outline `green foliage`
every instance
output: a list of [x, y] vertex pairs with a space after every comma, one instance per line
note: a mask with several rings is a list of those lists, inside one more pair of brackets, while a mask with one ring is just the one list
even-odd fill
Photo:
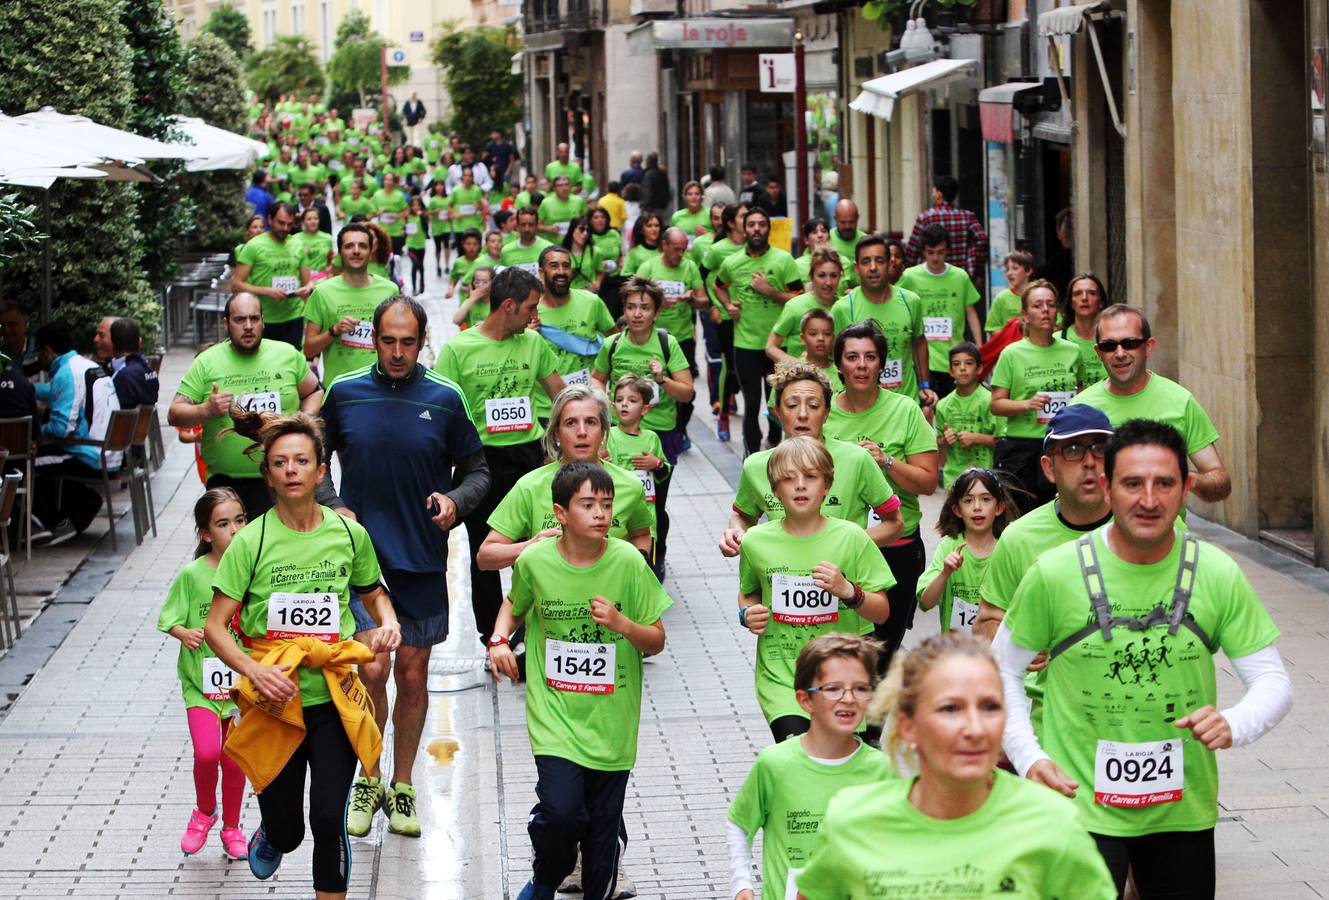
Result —
[[36, 206], [24, 202], [18, 193], [0, 195], [0, 268], [18, 256], [35, 251], [46, 236], [40, 232], [36, 224], [37, 210]]
[[[230, 47], [214, 34], [202, 32], [191, 43], [191, 57], [187, 75], [190, 88], [189, 101], [184, 108], [185, 113], [202, 119], [211, 125], [241, 134], [246, 133], [248, 124], [243, 73], [240, 61]], [[248, 181], [243, 171], [221, 171], [185, 174], [183, 181], [184, 194], [194, 203], [195, 230], [191, 244], [197, 249], [218, 251], [231, 249], [239, 240], [249, 210], [243, 199]]]
[[[875, 21], [880, 29], [887, 31], [892, 30], [902, 18], [907, 16], [915, 0], [867, 0], [862, 6], [862, 17], [869, 21]], [[931, 0], [938, 7], [962, 7], [961, 15], [967, 15], [976, 4], [978, 0]]]
[[321, 93], [327, 83], [312, 42], [306, 37], [297, 35], [284, 35], [276, 38], [271, 46], [253, 55], [249, 61], [249, 85], [258, 96], [274, 104], [283, 93]]
[[[367, 106], [369, 95], [377, 93], [381, 83], [381, 54], [383, 49], [394, 46], [369, 27], [369, 18], [362, 12], [354, 9], [339, 25], [334, 52], [328, 61], [327, 72], [332, 96], [354, 95], [359, 106]], [[388, 85], [400, 84], [409, 78], [409, 66], [388, 66]]]
[[481, 26], [460, 29], [450, 25], [432, 44], [432, 60], [443, 72], [443, 82], [450, 98], [452, 112], [448, 129], [458, 132], [464, 142], [481, 147], [492, 129], [497, 127], [509, 131], [522, 114], [522, 77], [511, 73], [511, 58], [514, 51], [515, 33], [510, 29]]
[[243, 60], [253, 52], [250, 27], [247, 16], [239, 10], [229, 5], [223, 4], [213, 11], [200, 30], [200, 34], [209, 33], [221, 39], [234, 53], [238, 59]]

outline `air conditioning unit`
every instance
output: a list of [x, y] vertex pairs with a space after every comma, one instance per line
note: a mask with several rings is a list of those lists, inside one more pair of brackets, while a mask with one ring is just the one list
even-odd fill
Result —
[[673, 15], [677, 13], [678, 7], [676, 0], [630, 0], [630, 15], [635, 16], [664, 15]]

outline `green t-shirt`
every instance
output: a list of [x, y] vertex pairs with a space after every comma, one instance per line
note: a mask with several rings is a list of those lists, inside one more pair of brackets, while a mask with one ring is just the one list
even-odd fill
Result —
[[890, 299], [880, 304], [870, 302], [860, 288], [853, 288], [837, 301], [831, 310], [836, 334], [850, 325], [872, 319], [878, 323], [887, 341], [887, 351], [883, 366], [881, 381], [883, 387], [917, 402], [918, 384], [914, 347], [916, 339], [923, 334], [923, 306], [918, 296], [895, 285], [891, 289]]
[[[962, 553], [964, 563], [947, 578], [938, 606], [941, 631], [958, 630], [970, 634], [979, 609], [980, 589], [992, 556], [978, 557], [966, 546]], [[918, 581], [917, 592], [919, 596], [942, 571], [945, 558], [966, 540], [962, 534], [954, 537], [943, 537], [937, 546], [930, 564]]]
[[696, 227], [700, 226], [709, 231], [710, 225], [710, 211], [704, 206], [695, 213], [690, 212], [685, 208], [677, 209], [670, 218], [670, 226], [680, 228], [685, 232], [690, 247], [695, 244], [695, 240], [701, 236], [697, 234]]
[[553, 225], [558, 226], [558, 234], [565, 235], [568, 229], [568, 223], [587, 213], [587, 204], [584, 198], [578, 195], [570, 194], [567, 200], [562, 200], [554, 194], [550, 194], [544, 197], [538, 210], [538, 219], [541, 225]]
[[[600, 297], [588, 291], [573, 288], [563, 304], [557, 306], [547, 305], [548, 295], [543, 295], [537, 310], [542, 325], [555, 326], [563, 331], [591, 341], [604, 338], [616, 326], [613, 317]], [[557, 369], [568, 384], [575, 383], [590, 384], [591, 370], [596, 358], [595, 354], [583, 355], [557, 347], [554, 343], [548, 342], [556, 360]], [[535, 394], [536, 417], [549, 418], [553, 402], [542, 389]]]
[[715, 234], [711, 232], [696, 237], [691, 243], [688, 252], [688, 256], [698, 266], [699, 270], [704, 266], [705, 258], [715, 239]]
[[664, 328], [680, 342], [695, 339], [695, 310], [691, 300], [692, 293], [702, 285], [702, 279], [694, 262], [685, 256], [680, 261], [680, 265], [673, 268], [666, 267], [662, 256], [657, 256], [641, 265], [636, 274], [641, 277], [655, 281], [663, 290], [666, 300], [657, 317], [657, 325]]
[[1073, 344], [1079, 349], [1081, 358], [1083, 385], [1089, 386], [1102, 381], [1107, 377], [1106, 369], [1096, 351], [1096, 343], [1093, 337], [1084, 339], [1079, 336], [1073, 324], [1058, 333], [1059, 337]]
[[524, 270], [538, 278], [541, 277], [539, 262], [539, 258], [544, 248], [553, 244], [538, 235], [530, 245], [523, 245], [518, 238], [506, 243], [501, 250], [500, 258], [501, 264], [506, 267], [514, 267]]
[[845, 788], [832, 798], [821, 823], [810, 864], [797, 875], [797, 888], [807, 900], [865, 900], [888, 897], [950, 897], [974, 900], [1115, 900], [1117, 893], [1105, 863], [1072, 802], [1045, 787], [996, 769], [992, 790], [979, 810], [957, 819], [935, 819], [921, 812], [908, 799], [916, 779], [897, 779]]
[[433, 368], [463, 387], [471, 416], [483, 444], [487, 446], [508, 446], [541, 440], [545, 429], [533, 412], [535, 392], [545, 393], [542, 381], [557, 371], [557, 363], [549, 343], [533, 331], [528, 330], [502, 341], [491, 339], [476, 328], [469, 328], [445, 342]]
[[763, 350], [768, 337], [778, 318], [783, 304], [756, 291], [750, 284], [752, 277], [758, 273], [764, 273], [773, 288], [784, 291], [799, 282], [796, 266], [792, 257], [786, 252], [772, 246], [759, 256], [753, 256], [746, 251], [728, 256], [721, 265], [717, 275], [717, 283], [728, 286], [731, 303], [739, 307], [740, 315], [735, 325], [734, 346], [742, 349]]
[[[937, 450], [935, 434], [917, 403], [901, 395], [882, 390], [872, 407], [860, 413], [845, 412], [837, 402], [832, 402], [830, 416], [824, 428], [824, 435], [857, 444], [863, 440], [873, 441], [886, 454], [898, 460], [906, 460], [909, 455]], [[904, 537], [911, 536], [918, 530], [921, 514], [917, 495], [896, 487], [901, 503]]]
[[369, 286], [358, 288], [348, 285], [342, 275], [318, 281], [306, 305], [305, 320], [315, 324], [325, 333], [344, 317], [350, 316], [358, 320], [359, 325], [355, 331], [336, 337], [322, 352], [324, 386], [330, 385], [335, 378], [345, 373], [376, 362], [377, 354], [374, 347], [372, 325], [374, 312], [382, 301], [397, 294], [398, 288], [393, 282], [378, 276], [371, 276]]
[[771, 898], [785, 897], [785, 886], [791, 883], [790, 872], [796, 873], [809, 862], [816, 840], [817, 830], [832, 798], [843, 788], [865, 784], [875, 784], [896, 777], [886, 755], [865, 744], [860, 744], [851, 756], [834, 764], [821, 762], [809, 756], [798, 737], [762, 749], [729, 809], [728, 820], [742, 828], [750, 839], [762, 831], [762, 874], [763, 896]]
[[621, 234], [615, 229], [611, 228], [602, 234], [591, 233], [591, 240], [601, 259], [601, 268], [608, 275], [619, 275], [619, 263], [623, 255]]
[[317, 231], [313, 234], [303, 231], [288, 236], [288, 242], [292, 244], [300, 258], [300, 265], [308, 268], [314, 272], [322, 271], [328, 267], [333, 253], [332, 235], [322, 231]]
[[[639, 433], [635, 435], [625, 432], [620, 424], [611, 427], [606, 439], [606, 448], [613, 464], [629, 472], [641, 481], [646, 493], [647, 503], [654, 503], [656, 498], [655, 483], [669, 479], [672, 468], [666, 457], [658, 434], [647, 428], [639, 428]], [[651, 472], [635, 469], [632, 462], [633, 458], [644, 454], [650, 454], [662, 460], [661, 469]]]
[[405, 193], [399, 188], [395, 188], [390, 192], [385, 189], [378, 189], [374, 194], [373, 199], [377, 213], [377, 222], [390, 237], [398, 237], [404, 235], [404, 214], [409, 204]]
[[362, 193], [358, 199], [349, 195], [345, 196], [340, 203], [340, 210], [343, 218], [348, 221], [354, 216], [360, 215], [371, 218], [375, 215], [377, 207], [372, 197]]
[[[259, 287], [280, 287], [290, 292], [299, 289], [302, 254], [299, 244], [293, 242], [291, 237], [279, 242], [267, 231], [249, 240], [237, 255], [237, 262], [252, 267], [246, 282]], [[265, 322], [271, 324], [289, 321], [300, 317], [304, 300], [299, 297], [289, 297], [280, 301], [261, 296], [260, 301]]]
[[984, 327], [985, 332], [995, 332], [1004, 327], [1011, 318], [1021, 315], [1021, 297], [1005, 287], [993, 299], [987, 315]]
[[460, 233], [473, 228], [482, 231], [484, 224], [484, 217], [481, 211], [481, 205], [484, 199], [484, 192], [482, 188], [474, 184], [469, 188], [459, 185], [446, 197], [446, 202], [455, 217], [451, 221], [453, 230]]
[[745, 245], [741, 243], [735, 243], [726, 236], [712, 241], [704, 251], [702, 268], [706, 271], [705, 280], [707, 291], [713, 306], [720, 310], [721, 321], [727, 321], [730, 317], [725, 307], [720, 302], [714, 290], [720, 267], [728, 257], [742, 250]]
[[783, 348], [790, 356], [801, 357], [806, 349], [801, 339], [801, 318], [811, 309], [820, 308], [830, 312], [831, 307], [824, 304], [810, 291], [791, 299], [784, 305], [772, 330], [781, 338]]
[[1185, 439], [1188, 454], [1194, 454], [1219, 440], [1219, 434], [1211, 419], [1189, 391], [1177, 383], [1155, 372], [1150, 372], [1149, 380], [1141, 391], [1130, 395], [1120, 395], [1109, 392], [1107, 381], [1100, 381], [1076, 396], [1074, 402], [1088, 404], [1102, 411], [1116, 428], [1129, 419], [1138, 418], [1167, 423], [1177, 429]]
[[[1042, 743], [1050, 758], [1080, 785], [1075, 798], [1086, 826], [1095, 833], [1129, 837], [1164, 831], [1196, 831], [1213, 828], [1217, 820], [1218, 770], [1216, 755], [1173, 721], [1218, 699], [1213, 655], [1219, 648], [1232, 660], [1271, 646], [1279, 631], [1235, 560], [1216, 547], [1201, 541], [1188, 611], [1216, 649], [1211, 652], [1194, 632], [1184, 626], [1169, 636], [1166, 620], [1142, 633], [1118, 626], [1108, 644], [1097, 631], [1051, 660], [1046, 671]], [[1044, 552], [1023, 579], [1005, 619], [1015, 644], [1030, 649], [1054, 648], [1093, 617], [1074, 542]], [[1095, 763], [1103, 741], [1124, 744], [1167, 742], [1181, 744], [1181, 758], [1169, 761], [1179, 782], [1174, 786], [1160, 779], [1156, 792], [1176, 791], [1176, 800], [1129, 807], [1108, 804], [1095, 798], [1116, 790], [1132, 794], [1131, 787], [1097, 780]], [[1109, 549], [1104, 528], [1093, 533], [1103, 579], [1114, 616], [1145, 616], [1157, 607], [1170, 608], [1183, 540], [1179, 529], [1169, 555], [1155, 564], [1127, 564]], [[1160, 760], [1165, 759], [1154, 751], [1143, 761]]]
[[[797, 703], [794, 686], [795, 661], [804, 646], [815, 637], [832, 632], [863, 634], [871, 632], [871, 623], [832, 598], [829, 610], [809, 615], [802, 599], [808, 595], [822, 593], [809, 581], [813, 567], [824, 561], [837, 565], [846, 578], [868, 591], [885, 591], [897, 583], [878, 548], [860, 526], [846, 520], [827, 518], [818, 534], [802, 537], [790, 535], [780, 522], [769, 522], [749, 528], [740, 546], [739, 563], [740, 593], [761, 595], [761, 603], [773, 612], [765, 631], [757, 639], [755, 679], [758, 702], [768, 723], [782, 716], [810, 717]], [[803, 580], [777, 586], [773, 602], [773, 575]], [[787, 612], [779, 612], [787, 604]]]
[[[327, 626], [336, 630], [338, 640], [347, 640], [355, 634], [355, 620], [349, 606], [349, 589], [365, 590], [378, 585], [381, 574], [374, 547], [364, 526], [322, 506], [323, 522], [311, 532], [295, 532], [282, 523], [275, 510], [270, 510], [238, 532], [223, 556], [212, 583], [213, 589], [241, 602], [240, 624], [243, 635], [262, 638], [269, 630], [268, 610], [273, 593], [320, 594], [337, 594], [338, 621]], [[298, 674], [302, 706], [311, 706], [332, 700], [324, 675], [317, 669], [301, 667]]]
[[649, 260], [657, 258], [661, 255], [660, 247], [650, 248], [643, 244], [639, 244], [630, 249], [624, 261], [621, 275], [625, 277], [637, 274], [639, 269]]
[[427, 246], [428, 230], [427, 215], [409, 214], [403, 216], [403, 227], [406, 235], [405, 246], [410, 249], [423, 250]]
[[581, 289], [589, 289], [590, 285], [603, 273], [603, 260], [594, 243], [585, 244], [581, 253], [577, 253], [570, 248], [568, 252], [571, 258], [572, 270], [572, 276], [571, 287]]
[[928, 341], [929, 367], [932, 371], [945, 372], [949, 369], [949, 349], [965, 337], [966, 308], [979, 302], [980, 296], [965, 270], [949, 264], [941, 275], [935, 275], [928, 271], [926, 265], [921, 264], [906, 269], [897, 285], [917, 295], [923, 307], [924, 334]]
[[450, 206], [450, 197], [445, 196], [431, 195], [426, 202], [426, 208], [429, 215], [431, 232], [436, 235], [441, 235], [450, 233], [454, 230], [453, 223], [449, 218]]
[[564, 163], [554, 160], [547, 164], [544, 171], [545, 177], [552, 183], [561, 175], [566, 175], [569, 179], [571, 186], [574, 191], [582, 185], [583, 171], [580, 165], [571, 161]]
[[[658, 431], [672, 431], [676, 425], [677, 403], [660, 385], [656, 384], [650, 373], [650, 361], [659, 358], [667, 375], [689, 370], [688, 363], [675, 337], [665, 334], [667, 346], [662, 347], [660, 332], [654, 328], [644, 344], [638, 345], [626, 331], [610, 337], [604, 343], [594, 362], [594, 372], [607, 375], [606, 388], [611, 389], [624, 374], [632, 373], [651, 380], [657, 392], [657, 402], [649, 408], [642, 421], [643, 427]], [[615, 412], [612, 417], [617, 421]]]
[[980, 589], [981, 598], [998, 609], [1006, 610], [1010, 608], [1021, 580], [1037, 558], [1046, 551], [1078, 538], [1098, 525], [1077, 528], [1066, 523], [1058, 514], [1059, 502], [1054, 500], [1032, 509], [1004, 529], [995, 546]]
[[[165, 634], [178, 625], [187, 629], [203, 628], [210, 612], [213, 597], [212, 584], [214, 570], [203, 555], [184, 566], [173, 581], [157, 621], [157, 629]], [[216, 654], [205, 640], [193, 651], [181, 643], [177, 659], [177, 671], [186, 708], [207, 708], [220, 715], [227, 715], [235, 707], [232, 701], [210, 699], [204, 695], [203, 659], [216, 659]], [[220, 682], [210, 693], [220, 693], [227, 686]], [[233, 686], [238, 686], [238, 679], [232, 674]], [[238, 647], [240, 643], [238, 636], [232, 634]]]
[[851, 240], [846, 240], [842, 238], [837, 228], [831, 227], [829, 235], [829, 245], [833, 248], [843, 257], [851, 261], [856, 261], [856, 250], [858, 242], [868, 234], [860, 230], [856, 232]]
[[[233, 402], [252, 409], [293, 414], [299, 410], [299, 385], [310, 372], [304, 354], [286, 342], [264, 339], [253, 354], [245, 355], [235, 351], [230, 341], [219, 343], [200, 353], [191, 364], [180, 383], [177, 392], [197, 404], [209, 398], [214, 382], [221, 393], [231, 393]], [[203, 422], [200, 450], [209, 473], [245, 478], [260, 478], [258, 459], [247, 456], [244, 451], [254, 442], [231, 431], [223, 436], [221, 431], [233, 428], [230, 416], [212, 416]]]
[[[527, 540], [544, 530], [560, 527], [553, 510], [552, 483], [562, 465], [560, 460], [543, 465], [523, 475], [502, 499], [486, 522], [492, 529], [517, 542]], [[626, 540], [632, 533], [647, 529], [654, 533], [655, 519], [653, 508], [647, 504], [642, 482], [630, 472], [609, 462], [604, 467], [614, 480], [615, 490], [612, 520], [608, 536]]]
[[[899, 506], [899, 501], [894, 501], [895, 493], [885, 476], [868, 451], [854, 443], [827, 437], [824, 444], [831, 456], [835, 470], [833, 482], [821, 507], [821, 513], [829, 518], [844, 519], [864, 528], [868, 527], [868, 510], [886, 507], [887, 513]], [[784, 518], [784, 507], [775, 496], [767, 475], [767, 463], [774, 450], [768, 449], [751, 454], [744, 460], [733, 508], [756, 520], [764, 514], [770, 522]]]
[[[642, 655], [626, 638], [599, 625], [590, 616], [591, 597], [600, 596], [610, 599], [624, 616], [641, 625], [655, 624], [672, 603], [640, 553], [628, 543], [610, 538], [600, 559], [586, 568], [573, 567], [562, 558], [555, 540], [541, 541], [525, 549], [514, 564], [510, 597], [514, 614], [526, 617], [527, 677], [525, 684], [528, 733], [534, 756], [555, 756], [598, 771], [625, 771], [635, 764], [643, 682]], [[577, 645], [599, 645], [591, 653], [577, 653]]]
[[[965, 431], [996, 436], [998, 423], [990, 408], [990, 392], [980, 384], [967, 398], [955, 391], [938, 401], [934, 417], [935, 434], [940, 438], [947, 427], [957, 432]], [[994, 452], [992, 447], [976, 444], [969, 447], [963, 447], [957, 443], [944, 449], [945, 461], [943, 471], [944, 483], [948, 485], [966, 469], [974, 467], [988, 469], [992, 468]]]
[[1027, 411], [1007, 419], [1007, 436], [1014, 438], [1043, 438], [1050, 419], [1074, 397], [1079, 385], [1083, 383], [1079, 348], [1055, 336], [1049, 347], [1041, 347], [1024, 338], [1007, 346], [1002, 350], [992, 374], [991, 385], [1008, 389], [1010, 400], [1027, 400], [1039, 393], [1048, 393], [1052, 398], [1039, 411]]

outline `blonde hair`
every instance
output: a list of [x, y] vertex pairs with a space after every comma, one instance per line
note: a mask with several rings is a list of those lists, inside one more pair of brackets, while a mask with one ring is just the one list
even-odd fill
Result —
[[547, 459], [555, 461], [562, 459], [562, 450], [558, 440], [558, 424], [565, 408], [571, 402], [589, 400], [596, 403], [602, 433], [601, 438], [601, 449], [603, 449], [610, 425], [609, 401], [602, 391], [590, 385], [575, 384], [566, 386], [553, 400], [550, 413], [549, 424], [542, 439], [542, 448]]
[[806, 436], [798, 436], [786, 440], [774, 449], [768, 459], [766, 469], [767, 476], [772, 486], [798, 473], [817, 472], [825, 477], [828, 487], [833, 482], [834, 472], [834, 462], [829, 452], [821, 442]]
[[986, 660], [997, 671], [997, 664], [988, 643], [974, 635], [958, 631], [950, 631], [929, 638], [912, 650], [899, 649], [891, 661], [886, 677], [880, 684], [867, 710], [866, 719], [883, 727], [882, 747], [897, 769], [909, 768], [918, 772], [917, 750], [902, 748], [898, 730], [898, 721], [901, 716], [914, 717], [926, 677], [941, 662], [954, 657], [968, 657]]
[[816, 366], [806, 362], [778, 363], [772, 373], [766, 379], [774, 395], [775, 406], [779, 406], [784, 390], [792, 384], [801, 381], [809, 381], [817, 383], [822, 389], [824, 400], [828, 407], [831, 402], [833, 393], [831, 385], [826, 375]]
[[626, 387], [635, 390], [644, 404], [650, 404], [654, 395], [651, 381], [637, 374], [628, 373], [621, 376], [614, 385], [613, 394], [614, 398], [618, 397], [618, 392]]

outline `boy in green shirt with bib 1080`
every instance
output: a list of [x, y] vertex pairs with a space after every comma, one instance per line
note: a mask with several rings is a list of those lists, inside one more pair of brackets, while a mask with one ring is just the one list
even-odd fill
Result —
[[501, 608], [488, 646], [492, 671], [516, 681], [520, 675], [508, 638], [524, 619], [527, 628], [526, 707], [528, 732], [537, 767], [537, 802], [527, 823], [533, 850], [533, 875], [517, 896], [517, 900], [552, 900], [561, 881], [573, 871], [580, 847], [584, 896], [612, 897], [621, 853], [626, 841], [622, 815], [628, 777], [635, 762], [643, 682], [642, 657], [663, 651], [666, 634], [660, 617], [672, 603], [638, 551], [627, 542], [606, 537], [613, 517], [614, 480], [602, 466], [576, 461], [561, 468], [550, 487], [555, 513], [563, 532], [558, 539], [534, 543], [519, 555], [513, 569], [512, 589]]

